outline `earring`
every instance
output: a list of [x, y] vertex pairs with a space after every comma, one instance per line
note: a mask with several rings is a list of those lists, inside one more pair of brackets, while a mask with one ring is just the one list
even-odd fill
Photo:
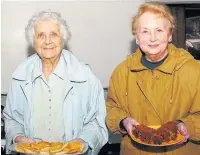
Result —
[[136, 40], [136, 44], [138, 44], [139, 43], [137, 39]]
[[170, 43], [172, 40], [172, 38], [170, 38], [169, 41]]

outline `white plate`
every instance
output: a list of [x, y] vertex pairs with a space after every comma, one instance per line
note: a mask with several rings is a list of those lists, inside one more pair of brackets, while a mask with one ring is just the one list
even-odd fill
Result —
[[[16, 146], [20, 144], [15, 143], [17, 144], [13, 144], [9, 147], [7, 148], [12, 151], [17, 152], [21, 154], [28, 155], [48, 155], [48, 154], [40, 154], [42, 153], [34, 154], [27, 153], [16, 151], [15, 148]], [[87, 152], [88, 148], [88, 143], [84, 143], [84, 148], [82, 152], [81, 153], [67, 154], [63, 154], [64, 155], [83, 155]], [[55, 154], [56, 155], [60, 154], [58, 155], [63, 155], [61, 154], [57, 153], [59, 154]], [[49, 155], [54, 155], [52, 154], [50, 154]]]

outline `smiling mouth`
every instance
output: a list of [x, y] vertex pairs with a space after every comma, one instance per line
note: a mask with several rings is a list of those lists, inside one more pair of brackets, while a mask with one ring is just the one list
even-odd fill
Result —
[[157, 44], [153, 45], [149, 45], [149, 47], [153, 47], [152, 48], [160, 46]]
[[56, 47], [51, 47], [53, 48], [42, 48], [45, 50], [51, 50], [55, 48]]

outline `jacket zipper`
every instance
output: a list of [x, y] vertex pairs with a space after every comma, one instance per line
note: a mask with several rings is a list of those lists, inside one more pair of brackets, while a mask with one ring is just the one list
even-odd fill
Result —
[[152, 79], [154, 79], [154, 71], [152, 69], [151, 73], [152, 71]]

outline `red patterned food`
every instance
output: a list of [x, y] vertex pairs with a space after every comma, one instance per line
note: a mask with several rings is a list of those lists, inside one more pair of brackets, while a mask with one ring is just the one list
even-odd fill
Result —
[[150, 144], [150, 143], [155, 144], [159, 144], [159, 145], [163, 143], [164, 142], [169, 142], [171, 140], [175, 140], [177, 136], [177, 125], [175, 121], [171, 121], [162, 125], [160, 128], [156, 129], [151, 128], [146, 126], [142, 124], [137, 126], [136, 127], [133, 132], [134, 136], [137, 138], [141, 139], [141, 141]]
[[136, 138], [140, 138], [143, 142], [150, 143], [152, 142], [152, 136], [155, 131], [155, 129], [151, 128], [148, 127], [142, 124], [137, 126], [136, 127], [134, 131], [133, 130], [133, 134], [134, 134]]

